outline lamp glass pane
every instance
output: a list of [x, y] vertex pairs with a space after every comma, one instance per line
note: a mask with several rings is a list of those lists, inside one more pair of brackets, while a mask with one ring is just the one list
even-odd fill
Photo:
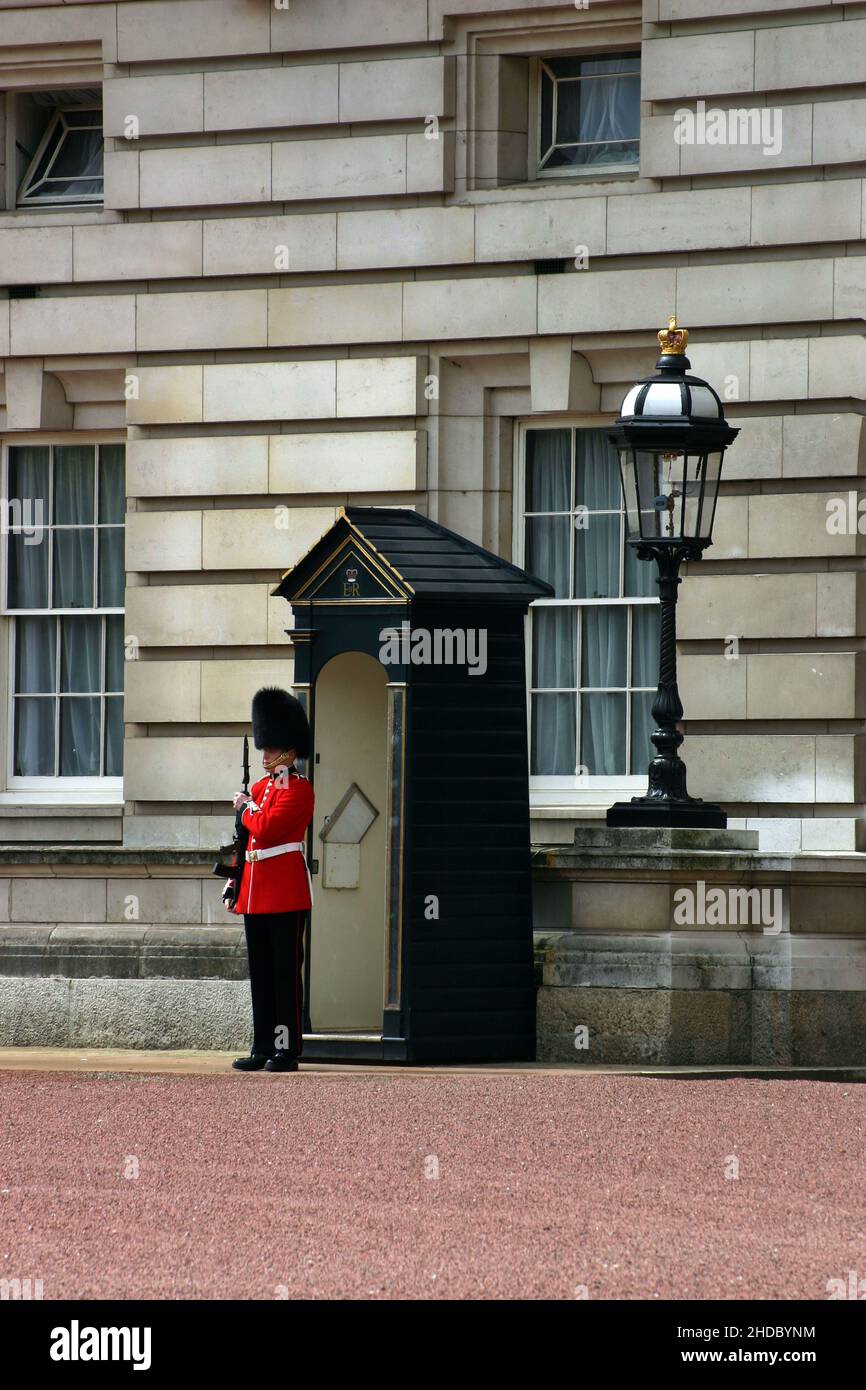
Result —
[[705, 464], [707, 456], [700, 454], [686, 456], [686, 464], [684, 472], [683, 497], [681, 522], [683, 528], [681, 534], [688, 538], [696, 538], [699, 534], [704, 513], [706, 474]]
[[682, 394], [679, 382], [653, 382], [644, 398], [641, 413], [642, 417], [658, 417], [679, 416], [683, 414]]
[[724, 450], [711, 452], [705, 456], [705, 473], [706, 477], [704, 505], [702, 510], [699, 535], [703, 538], [711, 539], [715, 512], [717, 501]]
[[636, 539], [640, 534], [640, 520], [637, 477], [635, 463], [635, 457], [631, 449], [627, 448], [619, 450], [621, 479], [626, 513], [627, 537]]
[[719, 419], [721, 412], [719, 404], [713, 391], [707, 386], [690, 386], [691, 404], [691, 413], [692, 417]]
[[669, 497], [674, 487], [671, 479], [669, 466], [663, 463], [663, 455], [651, 450], [636, 450], [635, 455], [635, 469], [638, 503], [640, 510], [638, 535], [647, 540], [670, 534], [671, 515]]

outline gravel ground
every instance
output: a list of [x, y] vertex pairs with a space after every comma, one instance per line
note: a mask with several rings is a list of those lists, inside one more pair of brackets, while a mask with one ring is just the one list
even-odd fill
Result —
[[852, 1084], [746, 1079], [692, 1081], [577, 1073], [424, 1074], [303, 1072], [293, 1075], [185, 1075], [0, 1071], [0, 1278], [42, 1278], [45, 1298], [265, 1299], [284, 1298], [827, 1299], [827, 1280], [866, 1272], [863, 1154], [865, 1088]]

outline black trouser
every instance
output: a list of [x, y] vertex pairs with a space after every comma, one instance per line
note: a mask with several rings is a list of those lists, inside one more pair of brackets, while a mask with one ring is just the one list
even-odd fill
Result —
[[244, 916], [251, 991], [254, 1033], [252, 1051], [256, 1054], [272, 1056], [277, 1049], [297, 1058], [302, 1052], [303, 966], [303, 938], [307, 912], [289, 912], [274, 914], [250, 914]]

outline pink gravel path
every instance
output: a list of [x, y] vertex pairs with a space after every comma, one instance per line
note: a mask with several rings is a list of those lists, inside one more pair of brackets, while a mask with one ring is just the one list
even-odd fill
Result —
[[[628, 1298], [827, 1299], [827, 1280], [866, 1270], [863, 1162], [866, 1090], [853, 1084], [743, 1079], [700, 1081], [560, 1073], [441, 1074], [307, 1073], [285, 1076], [0, 1073], [0, 1277], [43, 1278], [45, 1298], [576, 1298]], [[138, 1160], [139, 1177], [125, 1177], [128, 1155]], [[739, 1161], [739, 1179], [724, 1177], [732, 1155]]]

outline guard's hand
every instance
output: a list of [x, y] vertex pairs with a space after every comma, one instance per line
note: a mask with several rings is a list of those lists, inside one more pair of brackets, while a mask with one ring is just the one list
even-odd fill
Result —
[[247, 793], [239, 792], [235, 794], [233, 801], [233, 806], [236, 811], [250, 801], [251, 797]]

